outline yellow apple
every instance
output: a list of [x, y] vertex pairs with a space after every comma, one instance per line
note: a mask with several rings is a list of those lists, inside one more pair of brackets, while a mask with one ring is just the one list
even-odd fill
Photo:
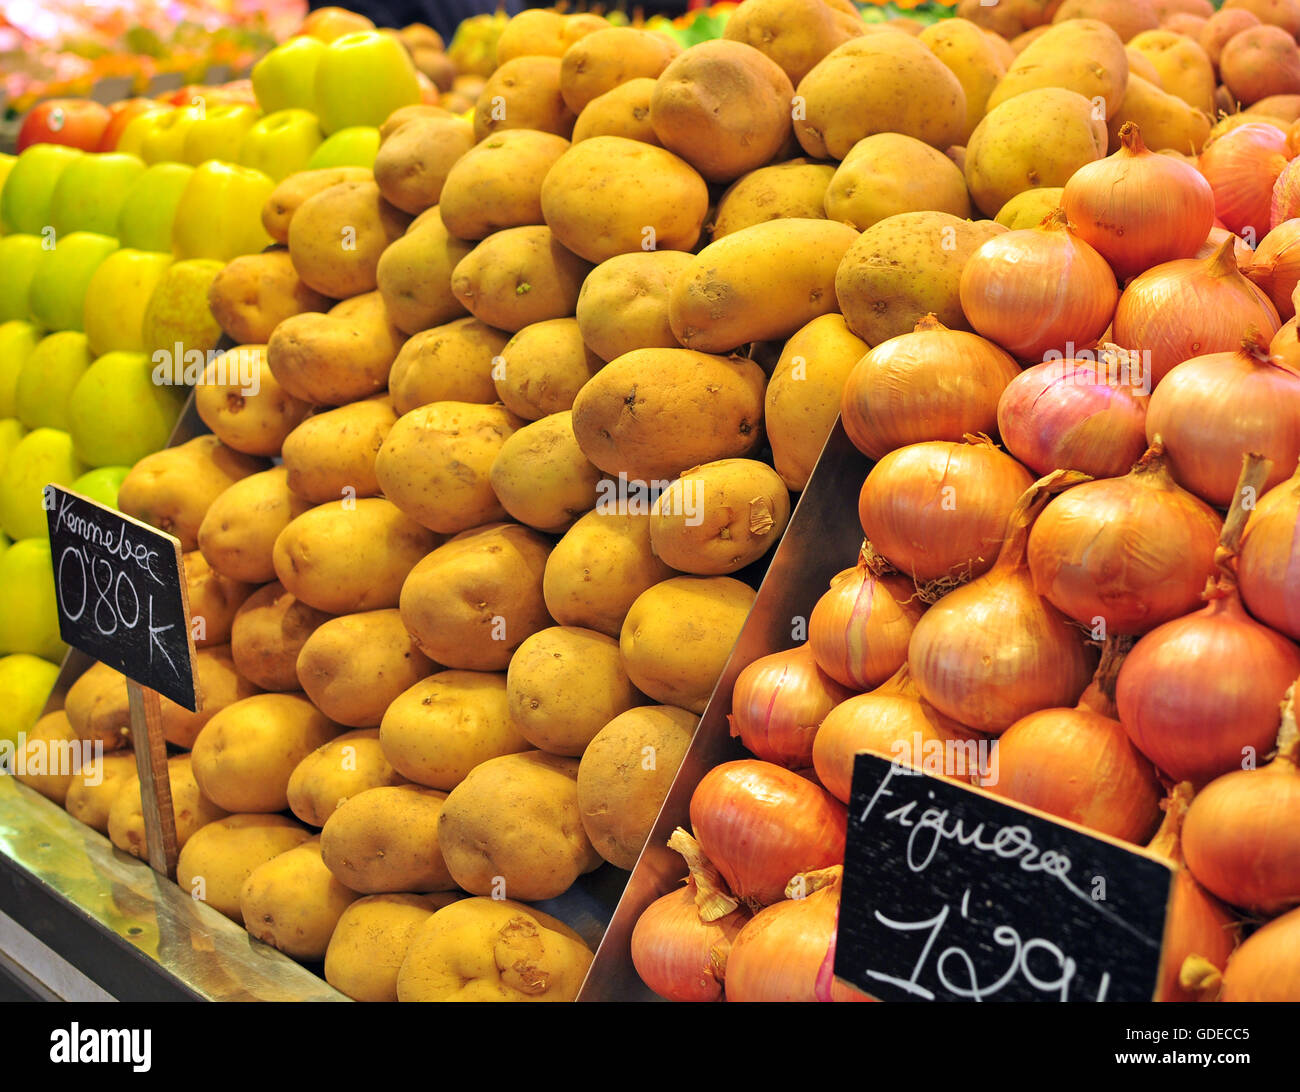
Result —
[[171, 254], [131, 249], [119, 249], [107, 257], [95, 271], [87, 287], [83, 316], [83, 324], [91, 353], [96, 357], [115, 350], [141, 351], [145, 348], [142, 329], [145, 310], [155, 287], [172, 260]]
[[262, 224], [261, 212], [275, 185], [269, 177], [254, 169], [209, 160], [195, 169], [179, 199], [173, 224], [173, 251], [179, 259], [215, 259], [225, 262], [242, 255], [259, 252], [273, 241]]

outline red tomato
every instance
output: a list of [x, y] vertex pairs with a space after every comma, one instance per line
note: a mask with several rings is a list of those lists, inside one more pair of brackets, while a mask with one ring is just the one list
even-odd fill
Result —
[[115, 150], [125, 127], [139, 114], [167, 108], [151, 99], [145, 98], [131, 98], [112, 104], [109, 108], [111, 115], [95, 150], [102, 152], [111, 152]]
[[34, 107], [23, 120], [17, 140], [17, 151], [21, 152], [28, 146], [39, 143], [55, 143], [90, 151], [96, 150], [104, 130], [110, 119], [110, 111], [106, 106], [86, 99], [63, 98], [46, 100]]

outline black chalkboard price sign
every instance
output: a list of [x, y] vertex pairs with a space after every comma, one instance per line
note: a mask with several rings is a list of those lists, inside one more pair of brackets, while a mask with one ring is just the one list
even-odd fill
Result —
[[855, 757], [835, 964], [836, 976], [881, 1000], [1000, 1001], [1151, 1001], [1160, 979], [1163, 933], [1174, 871], [1166, 862], [1127, 845], [994, 798], [975, 789], [867, 754]]

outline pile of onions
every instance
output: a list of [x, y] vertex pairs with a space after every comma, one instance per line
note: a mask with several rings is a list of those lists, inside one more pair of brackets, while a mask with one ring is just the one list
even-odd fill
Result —
[[924, 608], [910, 582], [901, 577], [876, 575], [876, 566], [863, 553], [856, 568], [839, 573], [815, 605], [809, 620], [809, 648], [817, 665], [833, 681], [856, 692], [872, 688], [890, 677], [905, 661], [911, 634]]
[[1152, 384], [1158, 384], [1177, 365], [1193, 357], [1236, 349], [1244, 333], [1253, 326], [1271, 337], [1282, 323], [1269, 297], [1238, 270], [1232, 240], [1225, 240], [1209, 258], [1180, 260], [1156, 266], [1132, 280], [1121, 295], [1114, 317], [1113, 340], [1127, 348], [1149, 353]]
[[1214, 194], [1216, 215], [1229, 230], [1241, 235], [1247, 228], [1253, 229], [1256, 237], [1261, 236], [1269, 225], [1272, 193], [1276, 181], [1290, 157], [1285, 133], [1274, 125], [1263, 123], [1248, 123], [1234, 128], [1208, 143], [1199, 158], [1198, 165]]
[[1300, 280], [1300, 217], [1284, 221], [1268, 233], [1261, 241], [1249, 265], [1243, 269], [1251, 281], [1267, 294], [1284, 321], [1295, 316], [1295, 309], [1291, 298]]
[[1110, 324], [1119, 295], [1115, 276], [1105, 259], [1073, 232], [1059, 208], [1047, 217], [1039, 227], [1003, 233], [985, 241], [964, 264], [959, 284], [959, 297], [963, 311], [975, 330], [1022, 360], [1041, 360], [1049, 350], [1067, 354], [1095, 343]]
[[1097, 360], [1065, 360], [1045, 362], [1023, 370], [1005, 389], [997, 407], [997, 429], [1007, 449], [1015, 458], [1041, 476], [1058, 469], [1077, 470], [1099, 479], [1124, 474], [1146, 449], [1145, 424], [1149, 383], [1137, 363], [1138, 356], [1108, 344], [1097, 351]]
[[1300, 642], [1300, 463], [1292, 477], [1276, 486], [1259, 499], [1243, 533], [1238, 568], [1238, 584], [1243, 602], [1252, 615], [1269, 626]]
[[1248, 938], [1234, 953], [1223, 976], [1222, 1002], [1300, 1002], [1300, 908], [1269, 922]]
[[[905, 667], [883, 685], [869, 693], [857, 695], [841, 703], [826, 716], [814, 740], [812, 762], [819, 780], [829, 792], [845, 804], [849, 802], [855, 754], [866, 751], [939, 775], [952, 776], [968, 782], [974, 775], [983, 773], [976, 757], [979, 750], [968, 745], [980, 738], [924, 701]], [[943, 761], [937, 764], [933, 757], [942, 755]]]
[[889, 453], [876, 464], [866, 478], [859, 497], [859, 514], [862, 527], [873, 548], [897, 569], [918, 583], [940, 580], [957, 580], [989, 571], [1003, 537], [1008, 518], [1019, 497], [1034, 481], [1021, 465], [983, 437], [970, 437], [967, 443], [939, 441], [914, 444]]
[[1277, 741], [1277, 752], [1272, 761], [1257, 769], [1238, 769], [1217, 778], [1198, 793], [1187, 814], [1182, 841], [1186, 863], [1199, 883], [1229, 904], [1270, 916], [1300, 905], [1300, 730], [1296, 723], [1294, 686], [1288, 693]]
[[1162, 975], [1155, 1000], [1165, 1002], [1214, 1001], [1219, 977], [1239, 940], [1240, 925], [1231, 913], [1200, 886], [1184, 864], [1181, 843], [1181, 831], [1193, 792], [1190, 782], [1182, 782], [1173, 789], [1164, 804], [1165, 817], [1160, 829], [1147, 848], [1151, 852], [1170, 861], [1176, 868], [1166, 919], [1165, 953]]
[[1147, 150], [1136, 124], [1128, 120], [1119, 129], [1120, 147], [1113, 155], [1078, 168], [1065, 184], [1060, 206], [1075, 233], [1104, 257], [1121, 282], [1162, 262], [1192, 257], [1214, 222], [1214, 196], [1203, 175], [1189, 163]]
[[1238, 594], [1231, 568], [1247, 513], [1241, 500], [1253, 490], [1256, 496], [1265, 467], [1254, 457], [1247, 460], [1235, 501], [1223, 531], [1220, 574], [1206, 589], [1204, 609], [1161, 625], [1140, 638], [1119, 672], [1116, 696], [1120, 719], [1136, 746], [1170, 778], [1202, 785], [1229, 771], [1240, 769], [1244, 756], [1269, 752], [1278, 727], [1278, 703], [1300, 672], [1300, 647], [1248, 616]]
[[1267, 340], [1253, 330], [1234, 352], [1219, 352], [1190, 359], [1175, 367], [1151, 395], [1146, 424], [1148, 439], [1162, 436], [1173, 474], [1180, 484], [1216, 507], [1227, 508], [1231, 503], [1243, 454], [1256, 451], [1273, 462], [1262, 488], [1270, 489], [1287, 477], [1300, 455], [1300, 371], [1269, 353]]
[[[796, 648], [764, 656], [747, 666], [737, 678], [733, 693], [732, 712], [728, 717], [732, 736], [739, 737], [746, 748], [758, 757], [793, 770], [804, 769], [812, 765], [813, 741], [819, 726], [830, 711], [855, 693], [824, 673], [818, 666], [809, 643]], [[906, 652], [906, 636], [903, 640], [903, 656]]]
[[690, 824], [703, 852], [722, 875], [731, 893], [753, 909], [781, 900], [790, 878], [799, 873], [842, 863], [845, 843], [846, 811], [844, 806], [811, 781], [777, 765], [753, 759], [743, 759], [716, 766], [702, 778], [689, 803]]
[[1174, 482], [1158, 439], [1127, 475], [1084, 483], [1052, 499], [1035, 523], [1029, 535], [1028, 562], [1035, 591], [1072, 619], [1093, 630], [1095, 639], [1111, 634], [1139, 634], [1197, 608], [1204, 585], [1214, 572], [1214, 558], [1223, 522], [1213, 508]]
[[872, 349], [855, 365], [844, 386], [841, 415], [847, 435], [857, 448], [874, 460], [908, 444], [937, 440], [959, 441], [968, 433], [992, 433], [996, 426], [999, 396], [1021, 370], [1010, 356], [988, 340], [967, 331], [948, 330], [931, 313], [917, 322], [914, 332], [891, 338]]
[[721, 1000], [728, 958], [736, 937], [750, 917], [721, 887], [720, 878], [699, 849], [698, 843], [679, 827], [669, 840], [669, 846], [683, 854], [691, 871], [685, 885], [659, 898], [643, 911], [633, 930], [630, 942], [631, 958], [639, 976], [652, 991], [669, 1001], [708, 1002]]
[[1135, 749], [1114, 714], [1113, 687], [1123, 655], [1121, 644], [1113, 637], [1108, 642], [1096, 675], [1075, 708], [1042, 709], [1018, 720], [997, 739], [991, 772], [981, 785], [992, 794], [1022, 803], [1127, 842], [1144, 843], [1158, 826], [1162, 788], [1150, 763]]
[[1055, 489], [1079, 481], [1080, 475], [1058, 470], [1026, 491], [1011, 515], [996, 563], [988, 573], [944, 596], [921, 617], [912, 636], [908, 656], [910, 671], [922, 696], [941, 713], [978, 731], [997, 735], [1025, 716], [1040, 709], [1074, 705], [1088, 684], [1096, 663], [1092, 650], [1065, 616], [1035, 593], [1025, 557], [1030, 524]]

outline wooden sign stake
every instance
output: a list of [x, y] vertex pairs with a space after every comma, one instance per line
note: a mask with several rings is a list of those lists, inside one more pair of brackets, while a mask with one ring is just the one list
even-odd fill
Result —
[[154, 690], [142, 687], [129, 677], [127, 683], [132, 744], [138, 771], [149, 864], [156, 871], [175, 880], [178, 853], [176, 825], [168, 769], [166, 742], [162, 728], [159, 696]]

